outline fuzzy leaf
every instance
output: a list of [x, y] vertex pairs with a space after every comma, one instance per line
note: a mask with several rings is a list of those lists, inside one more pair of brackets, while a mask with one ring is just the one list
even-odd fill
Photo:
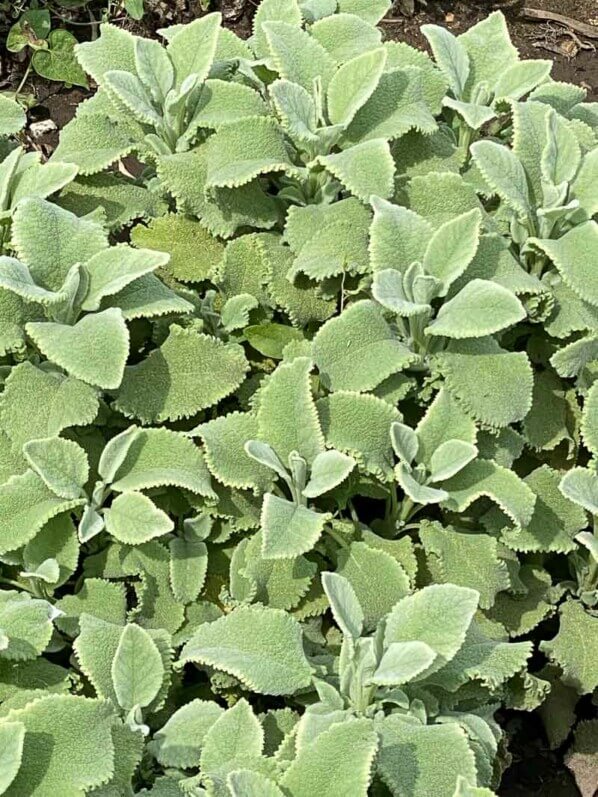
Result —
[[165, 512], [158, 509], [150, 499], [141, 493], [128, 492], [117, 496], [104, 514], [106, 529], [113, 537], [121, 542], [134, 545], [143, 543], [149, 540], [167, 533], [173, 530], [174, 524]]
[[382, 74], [386, 61], [386, 51], [381, 48], [363, 54], [343, 64], [334, 75], [328, 88], [328, 111], [331, 123], [346, 126], [351, 122], [356, 113], [369, 98], [375, 89]]
[[197, 83], [202, 83], [207, 77], [215, 55], [221, 20], [220, 13], [211, 13], [197, 19], [182, 28], [169, 42], [167, 46], [167, 52], [173, 64], [175, 75], [175, 86], [179, 89], [185, 79], [192, 75], [197, 75]]
[[208, 551], [205, 543], [201, 541], [189, 540], [175, 538], [170, 541], [169, 548], [171, 557], [170, 562], [170, 580], [174, 596], [179, 601], [186, 604], [196, 601], [204, 585], [208, 563]]
[[120, 492], [131, 492], [148, 489], [159, 486], [174, 485], [200, 495], [213, 496], [208, 472], [200, 452], [193, 442], [180, 434], [164, 428], [156, 429], [140, 429], [127, 451], [125, 458], [116, 473], [116, 478], [111, 488]]
[[4, 794], [18, 773], [22, 761], [25, 732], [25, 725], [20, 722], [6, 722], [0, 723], [0, 793]]
[[[348, 580], [362, 608], [364, 619], [364, 627], [368, 630], [374, 629], [377, 624], [410, 589], [409, 577], [397, 560], [384, 550], [371, 547], [364, 542], [353, 542], [349, 547], [341, 550], [338, 557], [337, 573]], [[378, 585], [374, 590], [372, 586], [374, 582]]]
[[598, 618], [586, 612], [581, 602], [569, 600], [562, 605], [559, 613], [560, 625], [558, 634], [551, 640], [540, 642], [540, 648], [553, 661], [559, 664], [563, 671], [563, 679], [564, 683], [575, 688], [581, 694], [592, 692], [598, 684]]
[[357, 640], [361, 635], [363, 630], [364, 615], [356, 594], [348, 579], [336, 573], [325, 571], [322, 575], [322, 584], [327, 595], [334, 618], [343, 634]]
[[370, 721], [365, 719], [357, 719], [342, 723], [338, 723], [317, 737], [314, 742], [302, 748], [281, 779], [281, 785], [295, 797], [310, 797], [317, 793], [319, 797], [333, 797], [334, 795], [350, 793], [356, 797], [366, 797], [371, 775], [370, 773], [378, 746], [378, 739]]
[[317, 78], [321, 79], [323, 88], [326, 89], [335, 70], [335, 63], [333, 59], [318, 41], [300, 28], [282, 21], [269, 21], [262, 24], [262, 29], [265, 33], [272, 68], [277, 72], [280, 77], [302, 86], [309, 91], [313, 91], [313, 81]]
[[48, 359], [63, 368], [74, 377], [90, 384], [107, 389], [116, 389], [122, 381], [129, 349], [129, 334], [120, 309], [113, 308], [91, 315], [86, 316], [72, 326], [64, 324], [43, 322], [31, 322], [26, 325], [27, 333]]
[[385, 633], [385, 642], [387, 646], [394, 642], [421, 641], [428, 645], [437, 654], [433, 663], [423, 674], [417, 676], [419, 680], [440, 669], [455, 656], [465, 639], [466, 634], [478, 605], [479, 593], [472, 589], [448, 584], [427, 586], [413, 595], [406, 596], [395, 605], [387, 619]]
[[143, 275], [151, 273], [158, 268], [167, 264], [169, 259], [167, 254], [154, 252], [146, 249], [137, 250], [123, 246], [116, 246], [102, 251], [86, 262], [85, 268], [89, 281], [86, 295], [82, 305], [83, 310], [90, 311], [99, 309], [101, 301], [104, 297], [116, 294], [129, 284]]
[[426, 248], [423, 260], [424, 270], [441, 281], [443, 286], [441, 295], [446, 295], [451, 284], [463, 273], [474, 257], [478, 248], [479, 233], [481, 220], [481, 215], [479, 210], [475, 208], [467, 212], [459, 215], [441, 225], [433, 234]]
[[598, 515], [598, 475], [593, 471], [587, 468], [575, 467], [564, 475], [559, 485], [559, 489], [565, 497], [587, 510], [593, 515]]
[[196, 699], [185, 704], [172, 714], [164, 726], [154, 734], [155, 754], [159, 762], [166, 766], [176, 766], [184, 768], [190, 768], [198, 765], [203, 741], [208, 731], [223, 713], [223, 709], [215, 702]]
[[438, 797], [453, 797], [457, 777], [461, 775], [476, 783], [476, 768], [474, 755], [469, 745], [465, 731], [455, 723], [440, 725], [419, 725], [407, 721], [396, 713], [384, 718], [375, 725], [381, 737], [377, 766], [382, 779], [394, 793], [411, 797], [429, 797], [432, 793]]
[[276, 695], [290, 694], [309, 685], [311, 677], [309, 665], [302, 650], [301, 639], [302, 633], [299, 623], [283, 611], [260, 607], [241, 607], [214, 622], [204, 624], [185, 645], [181, 653], [181, 663], [197, 662], [223, 670], [240, 679], [249, 689], [263, 694]]
[[464, 94], [470, 69], [468, 53], [457, 37], [444, 28], [434, 25], [425, 25], [420, 29], [429, 42], [437, 64], [446, 77], [455, 97], [460, 99]]
[[28, 441], [23, 448], [23, 453], [29, 465], [42, 479], [48, 488], [59, 497], [72, 500], [81, 498], [83, 489], [89, 475], [89, 469], [87, 456], [84, 450], [76, 442], [55, 437]]
[[18, 774], [4, 793], [9, 797], [21, 797], [26, 794], [32, 797], [43, 797], [51, 794], [80, 795], [109, 780], [114, 772], [115, 751], [112, 739], [111, 728], [115, 718], [112, 707], [106, 702], [73, 695], [49, 695], [28, 703], [25, 707], [10, 710], [3, 722], [22, 724], [25, 728], [25, 736], [22, 761]]
[[525, 527], [532, 518], [536, 497], [532, 490], [511, 470], [504, 468], [489, 460], [477, 459], [469, 464], [453, 477], [442, 483], [442, 488], [450, 494], [444, 505], [453, 511], [462, 512], [480, 497], [485, 496], [494, 501], [518, 526]]
[[310, 464], [324, 448], [324, 441], [311, 391], [311, 385], [309, 375], [312, 366], [309, 358], [299, 357], [289, 363], [281, 363], [270, 377], [261, 391], [257, 414], [259, 437], [270, 444], [282, 461], [286, 462], [291, 452], [296, 451]]
[[385, 651], [372, 678], [373, 683], [384, 686], [391, 686], [404, 684], [409, 682], [423, 671], [428, 669], [436, 657], [435, 651], [423, 642], [413, 641], [391, 643]]
[[529, 239], [528, 243], [546, 254], [554, 263], [566, 284], [581, 298], [593, 306], [598, 306], [598, 288], [589, 264], [595, 260], [598, 252], [598, 224], [592, 220], [575, 227], [557, 240]]
[[514, 294], [497, 284], [486, 280], [473, 279], [452, 299], [441, 307], [436, 318], [426, 329], [426, 334], [459, 339], [481, 337], [493, 334], [524, 319], [526, 315], [524, 307]]
[[214, 337], [189, 329], [173, 326], [166, 341], [139, 364], [126, 368], [118, 397], [115, 403], [116, 408], [129, 417], [137, 417], [146, 423], [190, 417], [200, 411], [215, 404], [235, 390], [244, 379], [247, 363], [242, 349], [234, 344], [226, 345]]
[[208, 166], [206, 186], [208, 190], [216, 188], [232, 188], [244, 186], [260, 175], [272, 172], [293, 172], [294, 168], [290, 160], [286, 149], [282, 130], [276, 121], [269, 117], [249, 117], [223, 126], [208, 140], [206, 153]]
[[273, 494], [267, 493], [264, 498], [260, 522], [263, 532], [263, 546], [262, 553], [265, 558], [293, 558], [312, 549], [322, 534], [325, 525], [330, 515], [317, 513], [308, 508], [277, 497]]
[[111, 667], [113, 685], [119, 704], [126, 712], [137, 706], [146, 707], [154, 700], [162, 684], [164, 673], [161, 654], [148, 632], [136, 624], [128, 624], [123, 629]]
[[394, 337], [379, 308], [375, 303], [365, 300], [351, 305], [339, 316], [328, 321], [317, 333], [313, 342], [314, 359], [323, 380], [332, 390], [347, 390], [366, 391], [375, 387], [389, 375], [402, 370], [414, 361], [415, 357], [406, 346]]
[[359, 143], [343, 152], [319, 157], [318, 161], [343, 184], [345, 188], [364, 202], [369, 202], [371, 196], [374, 195], [389, 199], [394, 193], [394, 163], [388, 143], [381, 138], [377, 139], [372, 139]]
[[312, 465], [310, 479], [302, 493], [309, 498], [314, 498], [333, 489], [346, 479], [356, 465], [355, 460], [351, 457], [334, 450], [328, 450], [317, 455]]

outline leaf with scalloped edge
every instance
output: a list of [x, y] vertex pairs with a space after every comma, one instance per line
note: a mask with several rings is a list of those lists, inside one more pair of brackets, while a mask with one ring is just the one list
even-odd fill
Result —
[[79, 591], [64, 596], [57, 601], [56, 605], [64, 614], [57, 618], [55, 623], [61, 631], [71, 637], [75, 637], [78, 632], [78, 625], [79, 617], [83, 614], [91, 615], [99, 619], [119, 625], [124, 625], [127, 611], [125, 586], [122, 582], [112, 582], [97, 578], [87, 578], [84, 581]]
[[595, 471], [588, 468], [579, 467], [575, 467], [565, 473], [560, 482], [559, 487], [560, 492], [567, 498], [594, 515], [598, 515], [598, 476]]
[[525, 417], [531, 406], [533, 382], [533, 373], [525, 352], [510, 352], [502, 349], [492, 337], [458, 341], [451, 341], [447, 349], [438, 355], [439, 369], [444, 377], [446, 388], [472, 417], [487, 427], [504, 427]]
[[383, 316], [381, 308], [371, 300], [362, 300], [346, 308], [341, 315], [330, 320], [320, 328], [313, 341], [313, 356], [323, 382], [333, 390], [353, 390], [360, 391], [371, 390], [390, 375], [403, 370], [416, 360], [417, 356], [396, 338]]
[[81, 219], [69, 212], [45, 200], [37, 198], [23, 199], [14, 213], [12, 232], [14, 247], [20, 259], [29, 266], [34, 281], [50, 290], [59, 290], [71, 268], [74, 264], [84, 262], [108, 247], [107, 234], [101, 225], [88, 219]]
[[466, 87], [469, 92], [476, 86], [485, 81], [493, 85], [497, 75], [518, 61], [518, 53], [511, 41], [504, 15], [499, 11], [494, 11], [459, 37], [458, 41], [465, 49], [469, 57], [470, 67], [470, 72]]
[[266, 116], [268, 112], [267, 106], [259, 93], [252, 88], [244, 84], [217, 79], [209, 79], [204, 84], [200, 98], [189, 126], [217, 130], [224, 125], [247, 117]]
[[129, 334], [120, 309], [112, 308], [82, 318], [72, 326], [53, 322], [29, 322], [26, 326], [27, 333], [48, 359], [66, 370], [70, 375], [87, 383], [107, 389], [117, 389], [121, 383], [129, 350]]
[[179, 88], [190, 75], [197, 75], [197, 83], [202, 83], [208, 75], [214, 58], [220, 29], [221, 17], [220, 13], [209, 13], [182, 27], [169, 42], [166, 49], [174, 67], [175, 75], [175, 87]]
[[540, 642], [540, 649], [554, 662], [560, 665], [563, 671], [563, 679], [564, 683], [577, 689], [580, 694], [591, 693], [598, 684], [598, 618], [588, 613], [581, 602], [569, 599], [561, 607], [559, 613], [560, 624], [558, 634], [551, 640]]
[[546, 464], [534, 470], [524, 478], [524, 482], [529, 486], [536, 495], [533, 514], [529, 522], [523, 527], [512, 528], [507, 517], [497, 508], [491, 510], [483, 521], [492, 532], [500, 532], [501, 539], [510, 549], [518, 551], [539, 551], [567, 553], [576, 549], [575, 535], [586, 526], [586, 517], [584, 511], [561, 493], [559, 489], [561, 475]]
[[598, 256], [598, 224], [594, 221], [588, 221], [574, 227], [556, 240], [532, 238], [528, 240], [528, 244], [546, 254], [556, 267], [567, 285], [581, 298], [593, 306], [598, 306], [598, 288], [593, 271], [590, 266]]
[[203, 226], [214, 235], [229, 238], [241, 227], [250, 226], [260, 229], [268, 229], [274, 226], [278, 220], [279, 210], [273, 198], [265, 193], [258, 178], [240, 187], [212, 189], [209, 197], [205, 196], [208, 171], [208, 149], [206, 143], [191, 151], [162, 157], [158, 159], [157, 170], [160, 182], [175, 199], [179, 210], [197, 216]]
[[72, 500], [84, 497], [83, 488], [89, 476], [89, 467], [87, 453], [76, 442], [58, 437], [47, 438], [30, 440], [23, 447], [23, 454], [29, 465], [40, 477], [51, 491], [59, 497]]
[[302, 747], [280, 780], [281, 786], [295, 797], [310, 797], [317, 793], [319, 797], [333, 797], [337, 795], [350, 793], [356, 797], [366, 797], [371, 778], [371, 772], [378, 747], [378, 738], [371, 720], [360, 718], [337, 723], [319, 735], [313, 742]]
[[482, 174], [492, 193], [498, 195], [500, 199], [518, 215], [524, 217], [528, 216], [532, 213], [530, 197], [526, 174], [522, 165], [515, 154], [507, 147], [492, 141], [478, 141], [471, 145], [471, 151], [475, 164]]
[[461, 532], [450, 527], [444, 528], [437, 522], [423, 521], [420, 527], [420, 536], [428, 561], [428, 566], [433, 574], [435, 580], [441, 583], [452, 583], [474, 589], [480, 593], [479, 606], [485, 610], [493, 605], [497, 593], [510, 587], [510, 580], [506, 564], [499, 558], [497, 541], [492, 536]]
[[388, 142], [382, 138], [371, 138], [347, 149], [342, 152], [319, 157], [318, 162], [338, 179], [346, 189], [364, 202], [369, 202], [372, 195], [388, 199], [393, 195], [395, 166]]
[[220, 263], [224, 249], [222, 243], [208, 233], [198, 222], [187, 218], [181, 214], [169, 214], [151, 220], [148, 226], [138, 225], [131, 231], [131, 240], [136, 246], [167, 253], [171, 256], [167, 263], [162, 264], [162, 271], [177, 280], [184, 282], [200, 282], [208, 278], [212, 269]]
[[146, 707], [153, 701], [161, 688], [164, 677], [164, 670], [160, 651], [146, 630], [135, 624], [127, 624], [122, 631], [112, 664], [111, 671], [114, 690], [119, 704], [126, 712], [136, 707]]
[[314, 23], [309, 29], [311, 35], [325, 50], [339, 66], [348, 61], [364, 53], [380, 47], [382, 43], [381, 30], [360, 16], [353, 13], [346, 13], [339, 8], [338, 13], [328, 15]]
[[86, 293], [81, 306], [83, 311], [94, 311], [99, 309], [102, 299], [116, 294], [128, 285], [143, 276], [151, 273], [160, 267], [164, 267], [168, 263], [169, 255], [162, 252], [155, 252], [149, 249], [136, 249], [123, 245], [118, 245], [104, 250], [91, 257], [85, 264], [85, 270], [88, 282]]
[[375, 725], [380, 737], [380, 748], [377, 761], [377, 768], [381, 778], [394, 794], [412, 797], [452, 797], [457, 778], [462, 775], [472, 782], [478, 782], [474, 755], [464, 730], [455, 723], [428, 725], [415, 724], [406, 720], [398, 714], [392, 714], [378, 720]]
[[111, 118], [107, 115], [98, 113], [80, 114], [73, 119], [62, 129], [59, 143], [53, 153], [51, 162], [73, 163], [78, 169], [78, 173], [83, 176], [92, 175], [103, 171], [117, 161], [127, 156], [136, 149], [137, 142], [132, 138], [130, 127], [118, 118]]
[[261, 116], [247, 118], [224, 125], [212, 136], [208, 139], [206, 152], [207, 164], [206, 188], [208, 192], [216, 188], [237, 188], [246, 185], [260, 175], [275, 172], [296, 172], [287, 152], [282, 129], [274, 118]]
[[533, 515], [536, 499], [536, 495], [515, 472], [500, 466], [490, 460], [477, 459], [451, 478], [441, 484], [442, 489], [449, 493], [449, 498], [444, 502], [444, 506], [452, 511], [462, 512], [482, 496], [490, 498], [519, 526], [524, 527], [529, 523]]
[[1, 521], [0, 549], [2, 553], [16, 549], [33, 539], [46, 523], [55, 516], [83, 505], [84, 499], [65, 499], [56, 496], [36, 473], [29, 470], [19, 476], [13, 476], [4, 484], [0, 486], [0, 515]]
[[346, 146], [368, 140], [381, 138], [391, 141], [414, 129], [426, 134], [434, 132], [437, 126], [433, 116], [427, 105], [423, 88], [423, 73], [416, 67], [406, 67], [402, 69], [395, 69], [384, 73], [370, 98], [355, 115], [344, 136], [343, 142]]
[[[241, 768], [228, 774], [226, 782], [231, 795], [231, 797], [284, 797], [283, 793], [278, 787], [275, 782], [259, 772]], [[242, 767], [242, 761], [238, 766]]]
[[190, 768], [198, 765], [203, 741], [208, 731], [224, 711], [220, 705], [213, 701], [195, 699], [179, 707], [169, 718], [165, 724], [155, 733], [153, 738], [154, 754], [159, 762], [165, 766], [177, 766], [183, 768]]
[[495, 283], [485, 280], [473, 279], [460, 292], [441, 307], [436, 317], [426, 329], [426, 334], [456, 339], [477, 338], [493, 334], [517, 323], [526, 317], [525, 308], [512, 292]]
[[1, 742], [0, 747], [0, 792], [5, 793], [17, 774], [22, 762], [25, 731], [25, 725], [20, 722], [9, 722], [5, 721], [0, 724], [0, 738]]
[[468, 630], [463, 644], [452, 660], [430, 678], [431, 683], [453, 692], [468, 682], [477, 680], [490, 689], [496, 690], [507, 680], [523, 670], [532, 652], [532, 644], [528, 641], [513, 643], [504, 638], [487, 638], [475, 621]]
[[5, 640], [0, 654], [0, 658], [12, 661], [31, 660], [42, 654], [50, 641], [53, 632], [51, 604], [42, 599], [32, 598], [29, 593], [10, 590], [3, 590], [0, 596], [0, 626]]
[[341, 221], [333, 221], [314, 234], [301, 248], [287, 276], [294, 281], [303, 274], [314, 280], [320, 280], [339, 275], [364, 273], [368, 271], [367, 234], [367, 223], [369, 219], [365, 218], [354, 224], [348, 219]]
[[331, 123], [347, 126], [351, 121], [359, 109], [369, 98], [375, 89], [384, 69], [387, 53], [382, 47], [365, 53], [344, 63], [334, 75], [328, 88], [327, 98], [328, 102], [328, 112]]
[[196, 662], [221, 670], [235, 676], [252, 691], [269, 695], [279, 695], [290, 694], [309, 685], [311, 678], [311, 669], [302, 649], [302, 631], [299, 623], [282, 610], [248, 606], [238, 608], [214, 622], [203, 624], [185, 645], [181, 653], [180, 663]]
[[263, 23], [262, 28], [267, 42], [268, 52], [268, 62], [271, 68], [282, 78], [302, 86], [309, 91], [313, 91], [313, 82], [315, 78], [320, 78], [325, 91], [335, 70], [335, 61], [316, 39], [300, 28], [286, 22], [272, 20]]
[[394, 458], [390, 438], [390, 429], [392, 422], [400, 419], [400, 413], [394, 406], [376, 396], [346, 391], [339, 391], [318, 400], [317, 407], [323, 432], [328, 445], [354, 457], [360, 468], [385, 481], [393, 479]]
[[149, 489], [159, 486], [173, 485], [207, 497], [213, 497], [208, 470], [203, 459], [201, 451], [192, 441], [183, 435], [165, 428], [153, 428], [151, 429], [140, 429], [117, 472], [111, 488], [120, 492], [131, 492]]
[[132, 545], [141, 544], [173, 530], [174, 524], [165, 512], [157, 508], [149, 498], [141, 493], [133, 492], [126, 492], [115, 497], [110, 507], [104, 510], [104, 516], [107, 532], [121, 542]]
[[488, 616], [492, 621], [500, 623], [511, 637], [519, 637], [530, 632], [542, 621], [554, 612], [551, 594], [552, 581], [549, 573], [540, 567], [524, 564], [519, 569], [517, 576], [517, 586], [498, 595], [494, 605], [488, 612]]
[[181, 315], [188, 314], [194, 310], [194, 305], [181, 295], [168, 287], [154, 274], [146, 274], [128, 285], [113, 296], [106, 299], [102, 303], [102, 307], [114, 307], [120, 309], [126, 321], [140, 318], [157, 318], [167, 315]]
[[256, 414], [235, 412], [215, 419], [201, 425], [194, 430], [194, 435], [200, 436], [204, 443], [207, 466], [214, 477], [227, 486], [239, 489], [255, 489], [263, 492], [272, 484], [272, 474], [271, 470], [257, 463], [246, 454], [245, 443], [258, 437], [258, 422]]
[[475, 208], [449, 220], [436, 229], [430, 238], [424, 254], [422, 264], [426, 273], [430, 274], [442, 282], [442, 289], [441, 296], [446, 295], [450, 286], [467, 268], [478, 250], [481, 216], [479, 209]]
[[280, 21], [300, 28], [302, 21], [302, 16], [300, 8], [296, 0], [263, 0], [258, 6], [253, 19], [253, 29], [252, 48], [258, 58], [266, 58], [269, 54], [269, 48], [265, 31], [263, 28], [264, 23], [275, 21]]
[[259, 439], [269, 443], [285, 464], [291, 451], [297, 451], [309, 464], [324, 448], [324, 441], [312, 394], [310, 376], [312, 365], [307, 357], [299, 357], [288, 363], [282, 362], [264, 384], [260, 391], [257, 411]]
[[112, 739], [111, 728], [116, 719], [113, 707], [107, 702], [74, 695], [49, 695], [28, 703], [25, 707], [10, 710], [2, 723], [21, 723], [25, 729], [22, 760], [18, 773], [4, 794], [8, 797], [21, 797], [25, 794], [35, 797], [44, 797], [51, 794], [61, 794], [70, 797], [77, 797], [108, 781], [114, 773], [115, 750]]
[[370, 259], [372, 270], [396, 269], [404, 273], [411, 264], [423, 258], [429, 240], [432, 235], [432, 227], [421, 217], [411, 210], [376, 197], [372, 197], [374, 217], [370, 230]]
[[262, 555], [267, 559], [286, 559], [296, 557], [312, 549], [320, 537], [324, 529], [326, 522], [330, 519], [330, 515], [316, 512], [305, 506], [296, 504], [268, 493], [264, 497], [260, 522], [263, 533]]
[[351, 585], [363, 610], [365, 627], [369, 630], [373, 629], [377, 624], [410, 590], [409, 577], [397, 560], [384, 550], [371, 547], [365, 542], [354, 541], [348, 548], [340, 550], [338, 557], [337, 573], [347, 579]]
[[130, 366], [125, 370], [115, 407], [129, 417], [136, 417], [147, 423], [190, 417], [200, 411], [215, 404], [238, 388], [244, 379], [247, 368], [247, 363], [242, 349], [233, 343], [225, 345], [220, 340], [202, 333], [176, 326], [172, 326], [168, 337], [159, 349], [154, 350], [138, 365]]
[[57, 372], [39, 369], [29, 362], [24, 362], [12, 368], [6, 381], [0, 402], [0, 425], [13, 444], [14, 449], [20, 453], [22, 447], [28, 440], [57, 436], [64, 429], [74, 426], [84, 426], [92, 423], [98, 411], [99, 405], [96, 389], [71, 377], [67, 377]]
[[166, 203], [147, 188], [133, 183], [122, 175], [112, 172], [106, 172], [86, 177], [80, 176], [64, 187], [55, 201], [62, 208], [80, 216], [85, 216], [102, 209], [106, 216], [106, 224], [113, 229], [119, 229], [137, 218], [149, 218], [160, 215], [166, 211]]

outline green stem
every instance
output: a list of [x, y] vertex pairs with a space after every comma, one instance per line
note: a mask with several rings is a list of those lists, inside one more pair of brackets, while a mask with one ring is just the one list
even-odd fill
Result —
[[24, 86], [30, 74], [32, 67], [32, 59], [30, 59], [28, 65], [21, 81], [15, 92], [14, 96], [14, 100], [17, 101], [20, 93]]
[[0, 576], [0, 583], [13, 587], [17, 588], [17, 589], [26, 591], [30, 593], [35, 594], [33, 590], [20, 582], [15, 580]]

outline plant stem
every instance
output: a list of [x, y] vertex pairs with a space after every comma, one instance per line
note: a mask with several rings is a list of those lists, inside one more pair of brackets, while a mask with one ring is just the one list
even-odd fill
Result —
[[17, 101], [20, 93], [24, 86], [30, 74], [32, 67], [32, 59], [30, 58], [29, 62], [22, 79], [14, 94], [14, 100]]

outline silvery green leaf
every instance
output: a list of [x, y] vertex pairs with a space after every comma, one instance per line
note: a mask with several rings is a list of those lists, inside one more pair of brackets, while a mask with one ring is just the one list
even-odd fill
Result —
[[119, 469], [123, 463], [131, 446], [137, 437], [139, 430], [137, 426], [132, 426], [109, 440], [106, 444], [99, 459], [98, 468], [98, 472], [104, 481], [109, 484], [114, 480]]
[[292, 139], [301, 142], [313, 142], [319, 140], [316, 134], [317, 122], [316, 107], [312, 96], [309, 91], [299, 84], [283, 79], [277, 79], [270, 85], [269, 90], [284, 128]]
[[4, 721], [0, 726], [0, 793], [5, 794], [16, 776], [22, 763], [24, 740], [26, 731], [26, 727], [23, 723], [18, 721], [10, 722]]
[[268, 559], [278, 559], [293, 558], [307, 552], [313, 548], [323, 532], [326, 522], [330, 519], [330, 515], [316, 512], [304, 506], [296, 504], [269, 493], [264, 496], [260, 522], [263, 532], [262, 556]]
[[385, 649], [372, 678], [372, 682], [381, 686], [395, 686], [407, 683], [429, 668], [436, 658], [436, 652], [425, 642], [415, 641], [393, 642]]
[[229, 773], [227, 777], [227, 785], [232, 797], [284, 797], [283, 793], [279, 788], [274, 781], [259, 772], [248, 769], [239, 769]]
[[78, 534], [79, 540], [83, 543], [87, 542], [94, 537], [103, 531], [105, 526], [103, 518], [92, 505], [86, 505], [83, 512], [78, 528]]
[[67, 499], [79, 499], [83, 494], [83, 488], [89, 476], [89, 467], [86, 452], [75, 442], [58, 437], [32, 440], [23, 445], [23, 453], [28, 463], [55, 495]]
[[332, 78], [328, 87], [327, 99], [328, 103], [328, 114], [332, 125], [348, 126], [357, 112], [371, 96], [378, 84], [386, 63], [387, 53], [384, 48], [378, 48], [364, 53], [342, 64]]
[[321, 577], [323, 586], [329, 601], [334, 618], [342, 632], [353, 639], [358, 639], [363, 631], [364, 617], [363, 612], [351, 583], [344, 577], [339, 574], [331, 572], [324, 572]]
[[463, 96], [469, 73], [469, 57], [466, 50], [457, 38], [446, 29], [435, 25], [422, 25], [421, 30], [428, 41], [437, 64], [448, 80], [451, 88], [458, 99]]
[[598, 563], [598, 537], [594, 534], [590, 532], [581, 532], [576, 535], [575, 539], [589, 551], [594, 562]]
[[28, 302], [51, 306], [64, 302], [67, 298], [66, 292], [60, 291], [51, 291], [37, 285], [34, 281], [28, 267], [15, 258], [3, 256], [0, 259], [0, 288], [10, 291]]
[[110, 507], [104, 511], [104, 518], [107, 532], [121, 542], [132, 545], [141, 544], [156, 537], [161, 536], [173, 530], [174, 526], [173, 522], [166, 513], [161, 510], [144, 494], [135, 492], [126, 492], [115, 497]]
[[442, 481], [449, 478], [457, 473], [478, 455], [478, 450], [476, 446], [463, 440], [454, 439], [445, 441], [433, 452], [430, 461], [430, 481], [435, 482]]
[[215, 56], [220, 29], [221, 17], [220, 13], [211, 13], [197, 19], [187, 25], [182, 26], [168, 42], [167, 51], [175, 71], [175, 85], [179, 89], [187, 77], [197, 74], [197, 81], [202, 82], [207, 78]]
[[429, 487], [419, 483], [411, 474], [405, 464], [401, 462], [395, 467], [395, 475], [398, 482], [410, 499], [416, 503], [422, 505], [439, 503], [448, 499], [449, 494], [444, 490]]
[[288, 480], [289, 474], [283, 463], [269, 444], [256, 440], [250, 440], [245, 443], [244, 450], [254, 460], [276, 472], [283, 480]]
[[541, 163], [542, 176], [544, 180], [557, 186], [561, 184], [570, 182], [575, 176], [581, 161], [581, 149], [576, 137], [572, 135], [563, 118], [558, 115], [555, 111], [551, 110], [546, 118], [546, 143], [542, 152]]
[[161, 687], [164, 675], [164, 670], [161, 653], [150, 635], [138, 625], [128, 624], [123, 628], [111, 668], [113, 687], [120, 706], [126, 711], [147, 706], [153, 701]]
[[506, 98], [518, 100], [548, 79], [553, 64], [551, 60], [532, 59], [528, 60], [521, 60], [510, 66], [500, 74], [494, 86], [493, 93], [497, 99]]
[[409, 318], [424, 315], [431, 312], [431, 307], [427, 304], [420, 304], [407, 300], [403, 287], [403, 277], [400, 271], [393, 269], [385, 269], [375, 272], [372, 287], [372, 295], [378, 302], [401, 317]]
[[115, 96], [130, 113], [141, 123], [155, 126], [160, 123], [160, 116], [153, 106], [150, 98], [145, 88], [139, 79], [131, 73], [120, 70], [106, 72], [104, 85], [111, 96]]
[[498, 284], [487, 280], [473, 279], [454, 297], [441, 307], [436, 317], [426, 329], [426, 334], [457, 339], [478, 338], [491, 335], [524, 319], [527, 314], [524, 307], [514, 293]]
[[224, 328], [228, 331], [232, 331], [246, 327], [249, 323], [249, 317], [250, 311], [258, 307], [259, 303], [256, 297], [247, 293], [243, 293], [229, 298], [223, 307], [221, 317]]
[[160, 267], [166, 266], [170, 258], [168, 254], [147, 249], [135, 249], [129, 246], [119, 245], [103, 250], [86, 262], [84, 267], [88, 277], [88, 285], [86, 294], [81, 306], [84, 311], [91, 311], [98, 310], [104, 297], [115, 295], [129, 284], [142, 276], [153, 272]]
[[450, 97], [443, 98], [443, 106], [451, 109], [457, 112], [463, 119], [468, 127], [477, 131], [485, 124], [496, 116], [496, 112], [491, 108], [486, 105], [456, 100]]
[[414, 430], [402, 423], [398, 422], [393, 422], [390, 427], [391, 441], [396, 454], [405, 465], [410, 466], [417, 455], [419, 446], [417, 435]]
[[26, 124], [26, 115], [21, 106], [11, 98], [1, 95], [0, 100], [0, 133], [2, 137], [13, 135], [19, 131]]
[[578, 504], [588, 511], [593, 515], [598, 515], [598, 474], [586, 468], [576, 467], [564, 474], [559, 486], [560, 491], [570, 500]]
[[312, 464], [309, 482], [303, 490], [303, 495], [309, 498], [314, 498], [333, 489], [346, 479], [356, 465], [355, 461], [352, 457], [335, 450], [327, 450], [317, 455]]
[[22, 571], [20, 575], [25, 578], [37, 578], [49, 584], [56, 584], [59, 579], [59, 565], [56, 559], [52, 558], [48, 558], [39, 564], [35, 571]]
[[156, 41], [139, 37], [135, 42], [135, 61], [137, 73], [142, 83], [156, 101], [163, 101], [173, 85], [174, 79], [174, 69], [165, 49]]
[[512, 150], [505, 146], [492, 141], [477, 141], [471, 145], [470, 150], [474, 161], [493, 193], [497, 194], [504, 203], [511, 208], [521, 217], [529, 217], [532, 213], [532, 207], [527, 178], [523, 166]]
[[438, 227], [430, 238], [426, 248], [422, 263], [426, 274], [434, 276], [442, 282], [443, 290], [440, 295], [445, 296], [450, 286], [466, 269], [472, 261], [478, 249], [481, 220], [481, 211], [475, 208], [448, 220]]

